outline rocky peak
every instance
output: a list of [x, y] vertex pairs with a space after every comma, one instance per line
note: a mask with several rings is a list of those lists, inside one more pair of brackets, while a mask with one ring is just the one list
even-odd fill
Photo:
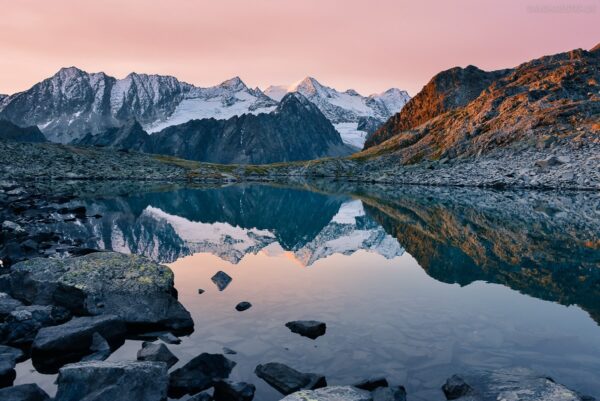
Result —
[[591, 53], [600, 54], [600, 43], [597, 44], [597, 45], [590, 49], [590, 51]]
[[283, 97], [280, 102], [276, 109], [277, 112], [283, 112], [290, 111], [294, 112], [301, 111], [304, 109], [309, 111], [313, 113], [317, 113], [321, 114], [318, 108], [303, 95], [298, 92], [290, 92]]
[[239, 76], [236, 76], [232, 78], [222, 82], [219, 86], [219, 87], [223, 88], [237, 92], [242, 90], [247, 89], [247, 87], [244, 82], [243, 82]]
[[292, 86], [291, 90], [302, 93], [305, 96], [310, 96], [320, 94], [324, 91], [324, 87], [313, 77], [308, 76], [304, 78], [304, 79]]

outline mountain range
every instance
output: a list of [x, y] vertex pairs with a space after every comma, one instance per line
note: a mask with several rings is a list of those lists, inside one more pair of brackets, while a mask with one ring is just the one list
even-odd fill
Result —
[[319, 110], [316, 106], [299, 93], [289, 93], [281, 100], [272, 112], [234, 116], [226, 120], [207, 119], [193, 120], [177, 125], [168, 127], [151, 135], [145, 132], [140, 124], [134, 120], [118, 128], [111, 128], [102, 133], [88, 134], [72, 143], [87, 146], [93, 145], [175, 156], [190, 160], [218, 163], [253, 164], [307, 160], [329, 156], [346, 156], [357, 150], [345, 144], [330, 122]]
[[272, 86], [264, 93], [258, 88], [248, 88], [238, 76], [211, 87], [198, 87], [168, 76], [131, 73], [121, 80], [102, 73], [89, 73], [74, 67], [63, 68], [54, 75], [36, 84], [31, 89], [8, 96], [0, 95], [0, 118], [8, 120], [19, 126], [38, 126], [47, 138], [52, 142], [68, 143], [81, 138], [89, 133], [96, 134], [124, 125], [133, 119], [137, 120], [148, 133], [158, 132], [170, 126], [183, 124], [191, 120], [213, 118], [219, 120], [225, 120], [245, 114], [259, 114], [274, 111], [284, 94], [290, 92], [300, 92], [318, 107], [340, 132], [345, 143], [361, 148], [367, 133], [357, 129], [361, 119], [368, 118], [381, 124], [398, 111], [410, 97], [405, 91], [391, 89], [381, 94], [365, 97], [352, 90], [340, 92], [320, 84], [316, 79], [308, 77], [292, 87], [278, 91]]

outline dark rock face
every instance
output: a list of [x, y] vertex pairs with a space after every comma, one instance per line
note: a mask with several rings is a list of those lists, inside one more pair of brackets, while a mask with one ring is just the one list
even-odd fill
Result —
[[239, 303], [238, 303], [235, 308], [237, 311], [241, 312], [247, 310], [252, 307], [252, 304], [249, 302], [244, 301]]
[[358, 120], [357, 130], [364, 131], [369, 135], [371, 135], [379, 129], [383, 125], [385, 121], [372, 117], [360, 117]]
[[372, 393], [373, 401], [406, 401], [406, 389], [402, 386], [395, 386], [391, 387], [382, 387], [375, 389]]
[[151, 135], [146, 134], [136, 122], [130, 123], [119, 129], [111, 129], [106, 132], [93, 135], [89, 134], [74, 143], [80, 145], [93, 145], [175, 156], [185, 159], [216, 163], [259, 164], [312, 159], [329, 156], [343, 156], [351, 154], [354, 150], [343, 143], [339, 134], [318, 108], [298, 93], [286, 95], [274, 112], [266, 114], [246, 114], [225, 120], [206, 119], [192, 120], [186, 123], [172, 126]]
[[326, 332], [326, 324], [322, 322], [310, 320], [305, 321], [293, 321], [286, 323], [286, 327], [287, 327], [293, 332], [312, 339], [315, 339], [325, 334]]
[[386, 378], [384, 377], [373, 377], [375, 378], [370, 378], [357, 383], [353, 385], [355, 387], [363, 390], [372, 391], [380, 387], [388, 387], [388, 382]]
[[251, 401], [254, 397], [255, 389], [255, 385], [244, 382], [233, 382], [226, 380], [216, 382], [214, 386], [214, 393], [213, 398], [217, 401]]
[[202, 353], [180, 368], [172, 372], [169, 376], [169, 396], [179, 398], [186, 394], [194, 394], [212, 387], [216, 382], [228, 378], [232, 370], [235, 366], [236, 362], [230, 360], [220, 354], [214, 354]]
[[36, 384], [24, 384], [16, 386], [0, 389], [0, 399], [3, 401], [49, 401], [50, 397]]
[[61, 305], [77, 314], [114, 314], [132, 327], [149, 328], [166, 328], [176, 332], [189, 333], [194, 325], [188, 311], [174, 298], [173, 274], [170, 269], [142, 257], [109, 252], [99, 252], [80, 257], [64, 259], [34, 259], [19, 263], [13, 266], [10, 277], [11, 293], [15, 298], [31, 303], [46, 305], [51, 304]]
[[95, 333], [101, 335], [110, 345], [113, 350], [124, 343], [126, 332], [125, 324], [115, 315], [102, 315], [100, 316], [74, 318], [68, 322], [61, 325], [42, 328], [38, 333], [32, 345], [32, 358], [34, 366], [41, 372], [55, 372], [57, 368], [67, 363], [78, 361], [81, 357], [94, 353], [92, 349]]
[[215, 284], [219, 290], [220, 291], [222, 291], [231, 283], [232, 279], [228, 274], [222, 271], [218, 271], [211, 279]]
[[152, 401], [165, 401], [167, 396], [167, 372], [165, 363], [147, 362], [83, 362], [66, 366], [60, 370], [57, 381], [58, 389], [54, 401], [131, 401], [135, 400]]
[[473, 390], [459, 375], [454, 375], [446, 381], [442, 388], [447, 400], [452, 400], [457, 399], [466, 395], [472, 392]]
[[19, 307], [24, 305], [19, 301], [11, 297], [7, 293], [0, 292], [0, 322], [4, 319], [13, 311]]
[[281, 363], [270, 363], [258, 365], [255, 370], [255, 374], [281, 393], [287, 395], [302, 389], [315, 389], [327, 386], [326, 380], [324, 376], [311, 373], [303, 373]]
[[20, 127], [6, 120], [0, 119], [0, 139], [6, 140], [10, 140], [20, 142], [32, 142], [36, 143], [47, 142], [46, 138], [40, 130], [35, 126], [24, 127]]
[[137, 352], [137, 360], [141, 361], [162, 362], [166, 364], [168, 369], [175, 365], [179, 359], [168, 349], [166, 345], [162, 344], [156, 344], [144, 342], [141, 349]]
[[399, 132], [412, 129], [437, 116], [454, 109], [464, 106], [474, 99], [495, 80], [507, 74], [509, 70], [486, 72], [472, 65], [465, 68], [457, 67], [441, 72], [434, 76], [419, 93], [406, 104], [401, 111], [392, 117], [378, 130], [366, 138], [365, 149], [381, 143], [390, 138]]

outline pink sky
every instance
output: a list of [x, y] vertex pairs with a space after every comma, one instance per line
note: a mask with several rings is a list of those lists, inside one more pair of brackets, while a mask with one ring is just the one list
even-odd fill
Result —
[[271, 84], [288, 84], [310, 75], [327, 85], [342, 89], [353, 88], [364, 94], [382, 91], [393, 86], [408, 90], [412, 96], [437, 72], [458, 65], [474, 64], [484, 69], [509, 67], [539, 56], [579, 48], [590, 48], [600, 41], [600, 0], [460, 0], [450, 1], [410, 0], [172, 0], [166, 1], [144, 0], [0, 0], [0, 93], [12, 93], [26, 89], [38, 81], [55, 73], [60, 67], [74, 65], [91, 72], [102, 71], [120, 78], [132, 71], [174, 75], [180, 79], [201, 86], [211, 86], [238, 74], [249, 86], [265, 87]]

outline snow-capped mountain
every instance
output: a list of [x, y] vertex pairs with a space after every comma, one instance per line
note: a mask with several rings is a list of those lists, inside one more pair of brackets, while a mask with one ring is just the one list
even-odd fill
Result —
[[62, 69], [53, 76], [35, 85], [28, 90], [0, 99], [0, 118], [5, 118], [20, 126], [37, 125], [51, 141], [67, 143], [88, 133], [98, 133], [113, 127], [117, 127], [134, 118], [151, 132], [194, 119], [211, 117], [222, 119], [241, 114], [273, 111], [277, 103], [257, 89], [249, 89], [237, 76], [214, 87], [202, 88], [180, 81], [173, 77], [132, 73], [122, 79], [117, 79], [102, 73], [88, 73], [74, 67]]
[[362, 148], [368, 132], [359, 126], [365, 119], [376, 120], [382, 124], [399, 111], [410, 99], [408, 92], [393, 88], [379, 94], [373, 94], [369, 96], [363, 96], [351, 89], [341, 92], [321, 84], [314, 78], [308, 77], [290, 86], [270, 86], [263, 92], [271, 98], [278, 101], [288, 92], [299, 92], [315, 104], [334, 125], [346, 143]]

